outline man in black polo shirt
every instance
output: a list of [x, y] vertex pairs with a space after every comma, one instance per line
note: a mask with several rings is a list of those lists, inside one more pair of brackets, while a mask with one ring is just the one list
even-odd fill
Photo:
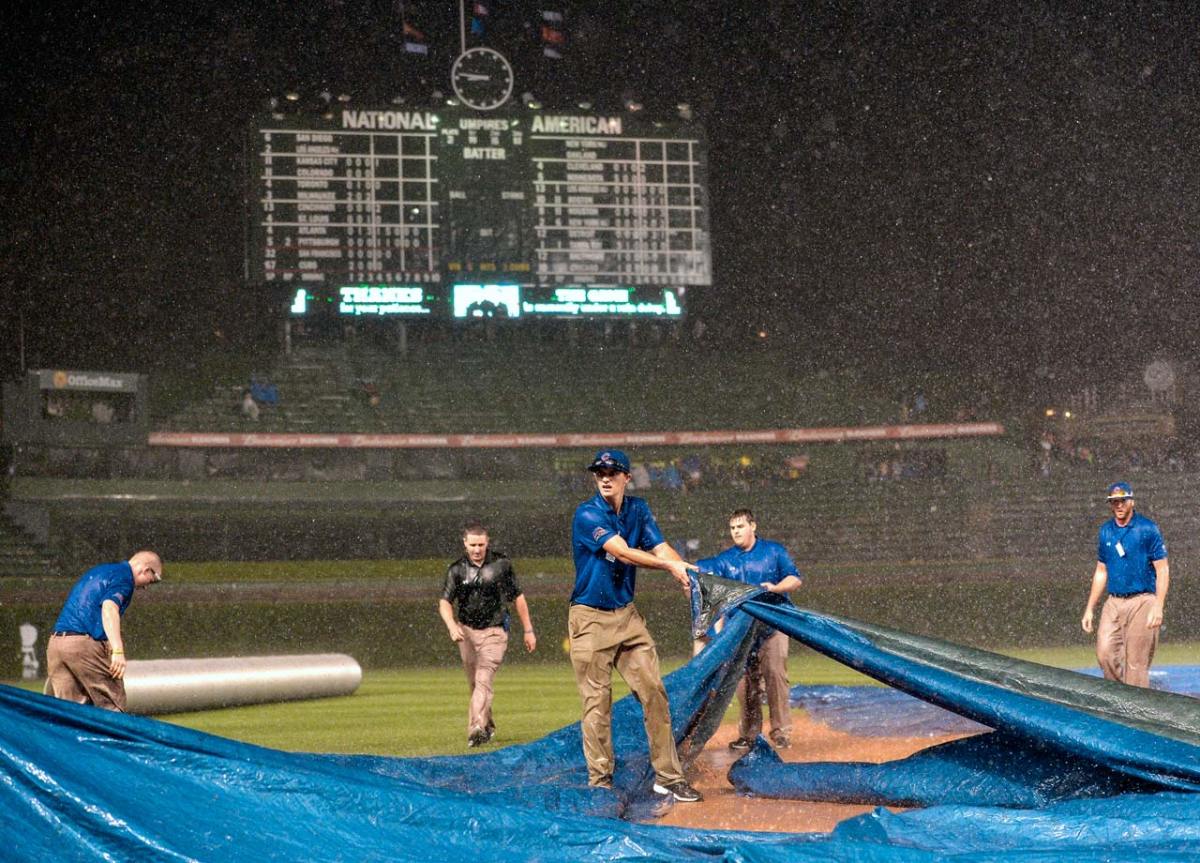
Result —
[[493, 678], [503, 660], [507, 647], [509, 618], [507, 603], [512, 603], [523, 627], [525, 648], [531, 653], [536, 647], [536, 640], [527, 603], [518, 583], [510, 560], [500, 552], [490, 550], [488, 532], [480, 522], [470, 522], [463, 529], [464, 555], [448, 567], [438, 611], [452, 640], [458, 644], [471, 692], [468, 723], [468, 747], [476, 747], [491, 740], [495, 729], [492, 718]]

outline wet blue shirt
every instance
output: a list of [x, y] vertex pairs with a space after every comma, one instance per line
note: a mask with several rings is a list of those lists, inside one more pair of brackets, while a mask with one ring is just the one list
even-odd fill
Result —
[[106, 641], [107, 637], [103, 629], [101, 609], [106, 600], [114, 601], [123, 616], [132, 598], [135, 585], [132, 570], [128, 562], [100, 564], [90, 569], [81, 576], [72, 589], [54, 626], [54, 631], [79, 632], [86, 633], [96, 640]]
[[765, 582], [777, 584], [790, 575], [802, 576], [783, 545], [770, 540], [756, 538], [754, 545], [748, 550], [743, 550], [735, 545], [704, 561], [704, 569], [722, 577], [757, 585]]
[[634, 600], [636, 567], [619, 561], [603, 549], [603, 545], [615, 536], [620, 535], [629, 547], [649, 552], [665, 541], [646, 500], [632, 496], [625, 496], [620, 513], [615, 512], [598, 491], [594, 496], [577, 507], [572, 523], [572, 545], [576, 576], [570, 602], [607, 610], [622, 608]]
[[1107, 590], [1110, 595], [1125, 596], [1140, 593], [1154, 593], [1156, 589], [1156, 575], [1152, 561], [1167, 559], [1167, 550], [1161, 533], [1155, 522], [1135, 511], [1128, 524], [1123, 527], [1117, 525], [1115, 519], [1110, 519], [1101, 526], [1098, 537], [1098, 560], [1107, 567]]

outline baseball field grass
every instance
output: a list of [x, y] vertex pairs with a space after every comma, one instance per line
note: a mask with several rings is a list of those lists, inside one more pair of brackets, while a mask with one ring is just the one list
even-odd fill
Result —
[[[497, 675], [494, 711], [498, 731], [492, 745], [479, 749], [466, 749], [466, 681], [458, 665], [413, 668], [368, 670], [358, 691], [345, 697], [279, 703], [166, 715], [157, 718], [189, 728], [274, 749], [324, 753], [414, 756], [477, 753], [500, 747], [532, 741], [578, 720], [579, 704], [571, 670], [565, 659], [561, 663], [507, 665]], [[857, 685], [873, 683], [857, 672], [794, 644], [788, 674], [793, 683]], [[1087, 648], [1067, 648], [1005, 651], [1011, 655], [1059, 667], [1084, 668], [1094, 665], [1094, 656]], [[1200, 643], [1163, 644], [1156, 659], [1157, 665], [1195, 663], [1200, 655]], [[614, 699], [629, 693], [618, 676], [614, 680]], [[40, 691], [42, 682], [11, 682]], [[665, 670], [673, 670], [680, 662], [665, 663]]]

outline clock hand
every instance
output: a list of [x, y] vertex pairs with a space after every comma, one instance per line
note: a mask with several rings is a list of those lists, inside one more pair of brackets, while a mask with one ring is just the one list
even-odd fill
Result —
[[460, 72], [458, 77], [470, 81], [491, 81], [491, 75], [478, 74], [474, 73]]

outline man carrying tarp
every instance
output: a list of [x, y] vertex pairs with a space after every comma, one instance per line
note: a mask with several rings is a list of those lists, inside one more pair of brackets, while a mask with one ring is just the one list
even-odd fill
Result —
[[[741, 708], [738, 737], [728, 745], [735, 751], [748, 751], [761, 731], [763, 724], [762, 698], [765, 693], [770, 715], [772, 745], [782, 749], [790, 746], [791, 717], [790, 712], [790, 691], [786, 668], [789, 640], [785, 633], [774, 631], [750, 655], [745, 674], [739, 683], [737, 693]], [[702, 569], [723, 577], [762, 587], [771, 593], [786, 594], [798, 589], [802, 583], [800, 574], [785, 548], [779, 543], [756, 537], [757, 523], [752, 510], [736, 509], [729, 517], [729, 529], [733, 545], [715, 557], [702, 562]]]
[[587, 469], [594, 475], [597, 493], [576, 508], [572, 526], [572, 545], [576, 578], [570, 601], [568, 624], [570, 654], [582, 703], [582, 739], [590, 786], [611, 787], [615, 765], [611, 734], [612, 706], [612, 672], [614, 665], [641, 704], [655, 778], [654, 791], [680, 802], [698, 802], [702, 796], [686, 782], [674, 741], [667, 695], [661, 677], [655, 644], [640, 613], [633, 604], [637, 566], [668, 571], [690, 595], [691, 581], [687, 572], [697, 567], [684, 561], [664, 539], [646, 500], [624, 494], [630, 479], [630, 459], [616, 449], [598, 452]]
[[1103, 606], [1096, 635], [1096, 651], [1099, 664], [1106, 678], [1144, 687], [1149, 687], [1149, 672], [1163, 619], [1163, 610], [1169, 586], [1169, 567], [1165, 542], [1155, 522], [1134, 511], [1134, 496], [1129, 483], [1117, 482], [1108, 487], [1107, 499], [1114, 516], [1100, 527], [1098, 539], [1098, 559], [1082, 621], [1083, 631], [1092, 633], [1095, 607], [1102, 593], [1107, 589], [1108, 597]]

